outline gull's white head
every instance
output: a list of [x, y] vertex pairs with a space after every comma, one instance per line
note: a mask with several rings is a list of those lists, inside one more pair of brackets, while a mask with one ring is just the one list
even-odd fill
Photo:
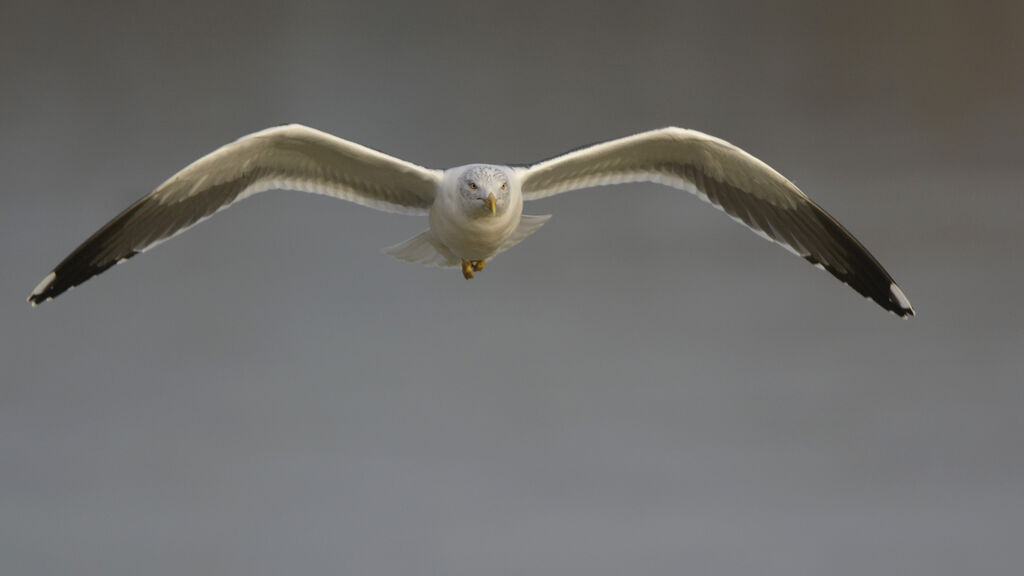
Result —
[[512, 180], [510, 174], [501, 167], [489, 165], [469, 165], [459, 176], [457, 186], [460, 203], [467, 214], [479, 217], [492, 217], [503, 213], [510, 207]]

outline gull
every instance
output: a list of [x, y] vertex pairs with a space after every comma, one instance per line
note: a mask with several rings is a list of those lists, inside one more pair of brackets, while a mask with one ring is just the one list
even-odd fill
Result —
[[529, 165], [472, 164], [441, 170], [429, 169], [312, 128], [294, 124], [257, 131], [222, 147], [190, 164], [108, 222], [64, 259], [33, 291], [27, 300], [35, 306], [184, 231], [217, 212], [259, 192], [282, 189], [324, 194], [387, 212], [428, 215], [429, 229], [383, 252], [401, 260], [430, 266], [459, 268], [466, 280], [483, 270], [489, 260], [535, 233], [551, 216], [523, 215], [523, 203], [594, 186], [640, 182], [656, 182], [697, 195], [755, 232], [825, 270], [867, 298], [902, 318], [915, 314], [909, 300], [878, 261], [844, 227], [778, 172], [733, 144], [694, 130], [667, 127], [587, 146]]

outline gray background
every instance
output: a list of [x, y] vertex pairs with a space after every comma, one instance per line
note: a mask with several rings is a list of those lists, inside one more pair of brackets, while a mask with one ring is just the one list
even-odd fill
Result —
[[[0, 203], [0, 574], [448, 574], [1017, 574], [1024, 561], [1024, 311], [1024, 192], [1024, 11], [1020, 2], [707, 2], [481, 2], [313, 5], [190, 1], [140, 8], [138, 4], [6, 2], [0, 20]], [[786, 174], [857, 234], [904, 287], [920, 316], [903, 322], [695, 199], [657, 186], [632, 185], [561, 196], [527, 207], [554, 220], [469, 283], [452, 270], [421, 269], [377, 252], [426, 228], [425, 219], [384, 214], [330, 199], [287, 192], [264, 194], [36, 310], [23, 299], [55, 264], [104, 222], [190, 161], [247, 132], [294, 120], [426, 165], [443, 167], [476, 161], [529, 162], [590, 142], [670, 124], [704, 130], [742, 146]]]

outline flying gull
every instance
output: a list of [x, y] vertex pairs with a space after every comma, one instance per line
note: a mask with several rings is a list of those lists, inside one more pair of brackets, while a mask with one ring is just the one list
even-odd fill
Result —
[[915, 314], [908, 299], [878, 261], [846, 229], [778, 172], [748, 153], [720, 139], [692, 130], [668, 127], [588, 146], [530, 165], [473, 164], [442, 170], [428, 169], [302, 125], [287, 125], [256, 132], [222, 147], [192, 163], [111, 220], [64, 259], [34, 290], [27, 300], [36, 306], [177, 234], [242, 199], [266, 190], [289, 189], [328, 195], [384, 211], [429, 215], [429, 229], [384, 251], [398, 259], [430, 266], [458, 267], [467, 280], [485, 268], [487, 261], [537, 231], [551, 216], [523, 215], [523, 203], [587, 187], [635, 182], [655, 182], [696, 194], [749, 228], [828, 272], [880, 306], [902, 317]]

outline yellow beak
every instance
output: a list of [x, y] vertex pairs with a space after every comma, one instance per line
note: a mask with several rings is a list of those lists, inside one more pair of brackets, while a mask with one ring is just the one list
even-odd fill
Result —
[[488, 207], [492, 214], [492, 215], [496, 215], [496, 204], [497, 200], [494, 194], [490, 193], [484, 201], [485, 205]]

